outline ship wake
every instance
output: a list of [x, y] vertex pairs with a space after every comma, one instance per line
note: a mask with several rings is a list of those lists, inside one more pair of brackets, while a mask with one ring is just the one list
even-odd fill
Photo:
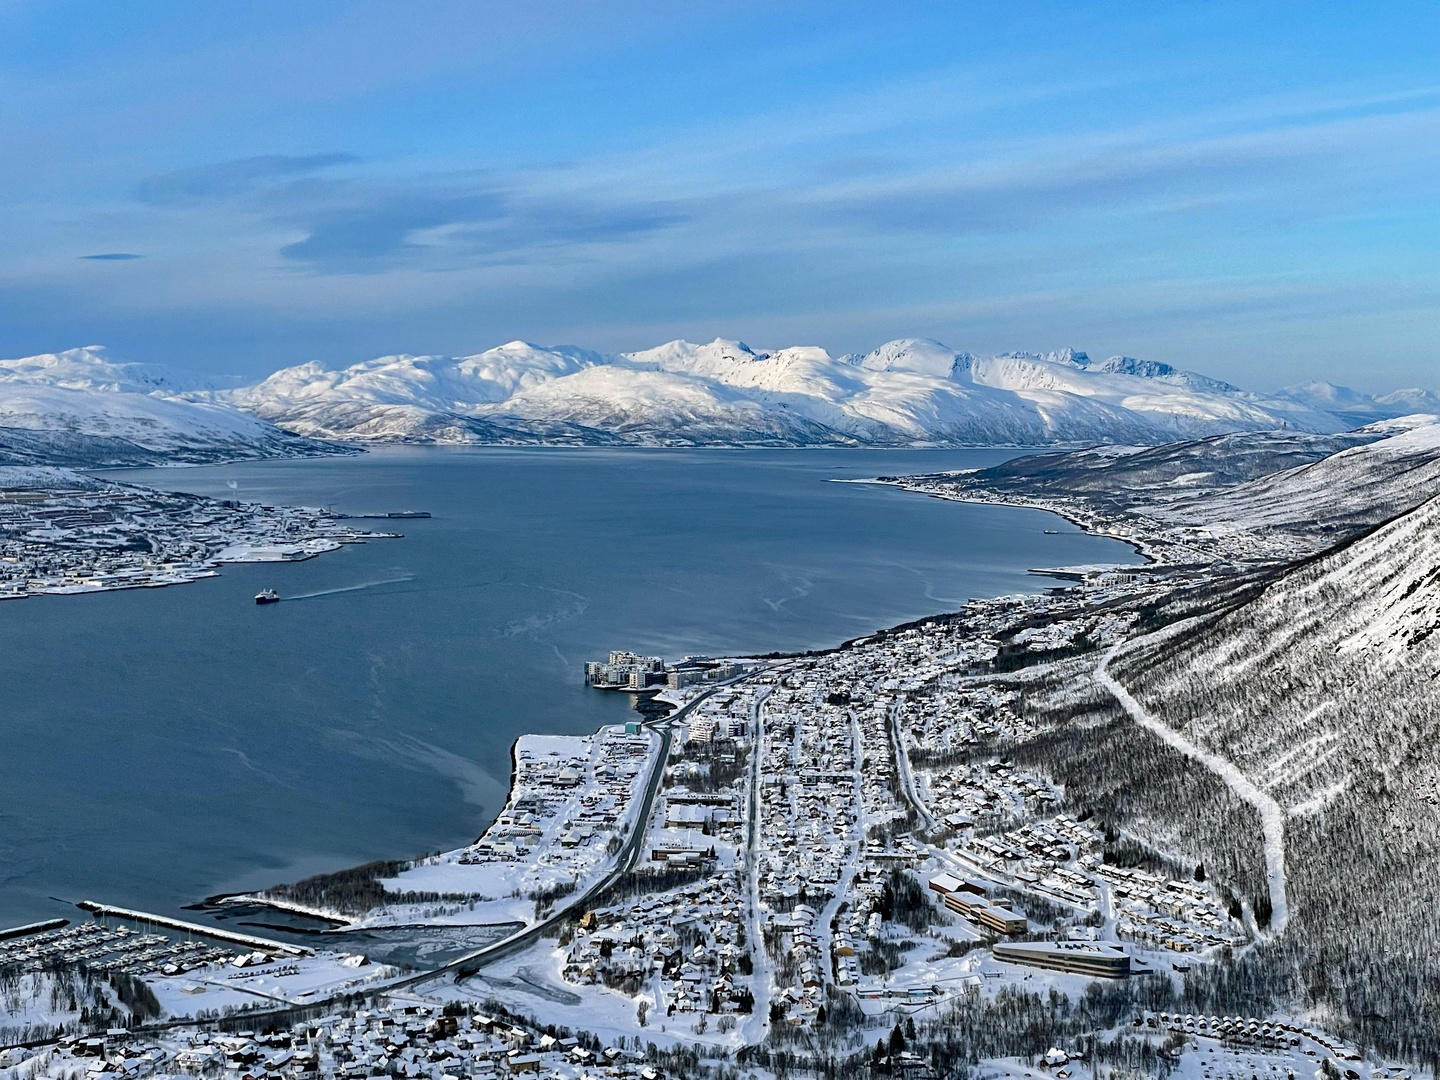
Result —
[[407, 582], [414, 580], [414, 575], [403, 576], [359, 583], [352, 585], [281, 598], [283, 602], [311, 599], [331, 595], [355, 591], [391, 584]]

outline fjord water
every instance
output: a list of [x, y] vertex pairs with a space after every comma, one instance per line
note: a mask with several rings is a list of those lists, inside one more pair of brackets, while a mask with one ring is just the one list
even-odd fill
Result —
[[[405, 533], [294, 564], [226, 566], [221, 577], [184, 586], [0, 603], [0, 926], [73, 913], [63, 902], [88, 899], [172, 914], [207, 895], [264, 886], [379, 858], [406, 858], [473, 840], [503, 803], [513, 738], [525, 732], [580, 733], [629, 716], [630, 697], [585, 689], [580, 664], [615, 647], [677, 657], [818, 648], [926, 614], [959, 609], [971, 597], [1038, 591], [1054, 583], [1026, 572], [1030, 567], [1139, 560], [1130, 548], [1035, 511], [944, 502], [890, 488], [826, 480], [986, 466], [1014, 455], [1003, 451], [657, 451], [389, 448], [354, 457], [106, 473], [109, 478], [203, 494], [271, 503], [329, 506], [342, 513], [429, 510], [433, 519], [358, 523]], [[286, 601], [258, 607], [252, 597], [273, 586]]]

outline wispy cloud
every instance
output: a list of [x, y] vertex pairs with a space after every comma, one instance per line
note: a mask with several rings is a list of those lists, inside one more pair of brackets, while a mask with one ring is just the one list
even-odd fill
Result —
[[[981, 230], [1026, 228], [1038, 222], [1101, 207], [1148, 208], [1161, 199], [1166, 213], [1209, 213], [1230, 200], [1253, 198], [1259, 188], [1282, 178], [1292, 187], [1308, 186], [1333, 173], [1336, 160], [1348, 158], [1347, 172], [1362, 172], [1371, 149], [1435, 135], [1440, 111], [1428, 110], [1387, 117], [1339, 117], [1302, 126], [1281, 125], [1268, 129], [1220, 137], [1153, 137], [1145, 141], [1111, 138], [1102, 153], [1095, 150], [1101, 135], [1080, 143], [1070, 138], [1059, 140], [1050, 153], [1001, 157], [945, 170], [883, 178], [879, 182], [815, 187], [795, 194], [820, 219], [886, 231], [953, 234]], [[1329, 213], [1330, 199], [1306, 200], [1317, 213]]]
[[265, 155], [204, 165], [148, 178], [139, 185], [135, 195], [141, 202], [160, 204], [233, 195], [250, 190], [263, 181], [305, 175], [338, 165], [353, 163], [360, 159], [348, 153], [324, 153], [303, 156]]
[[283, 192], [286, 200], [308, 204], [288, 211], [276, 219], [308, 235], [279, 249], [283, 259], [326, 273], [376, 273], [404, 266], [449, 269], [503, 259], [528, 258], [542, 251], [616, 243], [685, 223], [692, 215], [679, 201], [602, 201], [580, 194], [567, 198], [534, 195], [481, 183], [468, 188], [355, 183], [339, 189]]
[[145, 257], [140, 254], [125, 252], [110, 252], [108, 253], [100, 253], [81, 256], [79, 258], [87, 260], [108, 261], [121, 261], [141, 259]]
[[154, 29], [118, 15], [100, 22], [36, 10], [53, 46], [0, 69], [0, 97], [21, 103], [0, 120], [0, 153], [26, 165], [0, 176], [0, 335], [50, 349], [76, 325], [148, 358], [265, 370], [306, 359], [351, 362], [377, 350], [466, 351], [519, 336], [615, 349], [714, 333], [856, 351], [900, 335], [936, 336], [976, 350], [1058, 344], [1150, 354], [1249, 383], [1248, 368], [1289, 363], [1309, 377], [1378, 351], [1426, 379], [1435, 337], [1422, 312], [1434, 262], [1419, 239], [1433, 233], [1439, 99], [1429, 50], [1411, 33], [1415, 12], [1220, 9], [1030, 14], [962, 5], [815, 8], [815, 18], [778, 5], [561, 4], [442, 5], [420, 24], [401, 9], [296, 7], [239, 25], [201, 6]]
[[696, 268], [775, 244], [793, 253], [848, 248], [866, 234], [930, 238], [983, 232], [1022, 236], [1053, 220], [1074, 221], [1095, 211], [1198, 219], [1256, 201], [1271, 186], [1310, 193], [1278, 204], [1284, 216], [1333, 213], [1337, 169], [1359, 178], [1373, 172], [1371, 161], [1420, 161], [1439, 114], [1422, 94], [1400, 112], [1358, 115], [1341, 100], [1284, 103], [1245, 114], [1247, 129], [1216, 134], [1233, 116], [1107, 130], [1095, 129], [951, 146], [951, 161], [919, 167], [901, 156], [835, 157], [804, 169], [788, 167], [813, 141], [813, 130], [796, 128], [787, 151], [775, 130], [764, 131], [776, 163], [757, 166], [743, 136], [751, 119], [709, 139], [670, 146], [663, 169], [655, 164], [656, 150], [524, 170], [412, 177], [407, 183], [355, 177], [341, 182], [273, 175], [264, 193], [244, 205], [304, 237], [279, 247], [280, 257], [318, 273], [376, 273], [398, 268], [450, 270], [502, 261], [571, 263], [579, 249], [632, 244], [672, 235], [664, 249], [644, 249], [662, 275], [679, 264]]
[[370, 200], [347, 191], [344, 199], [351, 204], [334, 210], [320, 210], [309, 226], [305, 239], [284, 246], [280, 253], [286, 259], [343, 270], [386, 265], [395, 256], [420, 248], [410, 238], [419, 231], [496, 219], [505, 216], [502, 201], [496, 193], [481, 191], [465, 194], [413, 190], [403, 194], [379, 191]]

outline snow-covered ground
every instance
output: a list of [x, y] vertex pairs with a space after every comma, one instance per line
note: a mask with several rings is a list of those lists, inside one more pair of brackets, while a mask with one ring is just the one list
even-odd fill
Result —
[[1253, 533], [1268, 529], [1313, 525], [1321, 527], [1332, 537], [1337, 529], [1375, 524], [1419, 504], [1440, 490], [1440, 417], [1421, 413], [1374, 425], [1369, 429], [1387, 437], [1335, 453], [1312, 464], [1295, 467], [1224, 490], [1148, 509], [1160, 520], [1206, 526], [1225, 533]]
[[[1158, 735], [1163, 741], [1199, 763], [1222, 779], [1240, 798], [1254, 807], [1261, 821], [1270, 900], [1272, 911], [1270, 933], [1276, 935], [1283, 933], [1289, 914], [1286, 885], [1285, 860], [1285, 812], [1271, 796], [1262, 790], [1229, 759], [1198, 746], [1178, 731], [1152, 716], [1108, 671], [1108, 666], [1122, 646], [1116, 645], [1106, 652], [1096, 671], [1096, 680], [1114, 696], [1137, 723]], [[1184, 629], [1184, 623], [1166, 630], [1165, 636], [1173, 636]]]
[[[176, 390], [192, 384], [156, 368], [113, 361], [103, 349], [95, 346], [13, 360], [0, 360], [0, 426], [89, 438], [100, 463], [123, 453], [124, 445], [177, 461], [201, 461], [310, 453], [320, 449], [262, 420], [222, 403], [186, 400], [175, 397]], [[141, 455], [134, 464], [151, 463]]]
[[67, 469], [12, 465], [0, 468], [0, 599], [39, 594], [67, 594], [184, 583], [215, 575], [221, 563], [295, 561], [338, 549], [343, 544], [397, 536], [360, 530], [324, 511], [240, 504], [101, 481]]
[[612, 869], [622, 839], [633, 826], [640, 795], [654, 765], [660, 737], [647, 728], [627, 732], [626, 725], [607, 726], [592, 736], [522, 736], [512, 749], [515, 768], [507, 803], [476, 843], [421, 860], [393, 878], [380, 879], [395, 900], [351, 920], [351, 927], [531, 923], [573, 893], [583, 893]]
[[[747, 1017], [731, 1017], [731, 1023], [720, 1024], [721, 1017], [703, 1012], [682, 1012], [669, 1017], [650, 986], [636, 998], [602, 985], [575, 984], [562, 978], [566, 950], [544, 940], [519, 955], [485, 967], [479, 975], [461, 984], [467, 995], [480, 1002], [490, 997], [506, 1001], [508, 1007], [536, 1015], [542, 1015], [570, 1028], [588, 1030], [607, 1042], [636, 1037], [659, 1046], [692, 1045], [737, 1049], [746, 1044], [740, 1021]], [[644, 1025], [640, 1024], [638, 1005], [643, 999], [648, 1005]]]
[[1289, 431], [1338, 432], [1354, 425], [1433, 407], [1436, 395], [1417, 390], [1371, 399], [1334, 387], [1264, 396], [1161, 363], [1117, 356], [1099, 363], [1074, 350], [977, 356], [925, 339], [898, 339], [867, 354], [836, 357], [813, 345], [758, 352], [738, 341], [719, 339], [705, 345], [675, 340], [655, 348], [613, 355], [516, 341], [466, 357], [397, 355], [368, 360], [334, 372], [314, 363], [282, 370], [253, 386], [190, 378], [152, 366], [119, 362], [97, 346], [0, 362], [0, 426], [78, 433], [191, 461], [209, 457], [308, 452], [304, 444], [284, 432], [328, 440], [716, 445], [1149, 445], [1232, 432]]
[[220, 963], [174, 976], [152, 975], [145, 980], [169, 1017], [187, 1017], [207, 1010], [246, 1009], [321, 1000], [337, 994], [373, 989], [399, 974], [396, 969], [368, 962], [363, 956], [322, 951], [311, 957], [281, 957], [261, 965], [238, 968], [229, 963]]

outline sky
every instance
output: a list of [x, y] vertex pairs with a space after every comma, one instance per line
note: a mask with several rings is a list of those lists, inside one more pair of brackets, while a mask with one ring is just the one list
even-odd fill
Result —
[[169, 3], [0, 0], [0, 357], [102, 343], [124, 359], [251, 377], [305, 361], [336, 367], [395, 352], [467, 355], [513, 339], [614, 351], [723, 336], [763, 348], [819, 344], [838, 356], [913, 335], [976, 353], [1063, 348], [1162, 360], [1262, 391], [1321, 378], [1375, 393], [1440, 381], [1440, 5], [1425, 3], [795, 3], [526, 0]]

